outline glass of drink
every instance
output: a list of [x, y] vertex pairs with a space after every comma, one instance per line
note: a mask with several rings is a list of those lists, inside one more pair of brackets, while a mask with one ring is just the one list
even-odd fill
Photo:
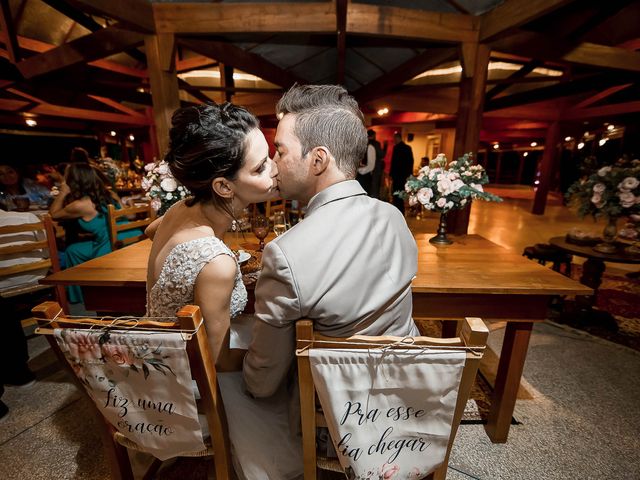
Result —
[[286, 232], [288, 228], [284, 212], [279, 211], [274, 213], [274, 218], [273, 223], [274, 221], [273, 230], [277, 237], [278, 236]]
[[263, 215], [256, 215], [252, 221], [252, 231], [259, 240], [259, 251], [263, 250], [265, 244], [264, 240], [267, 236], [269, 232], [269, 222], [267, 218]]

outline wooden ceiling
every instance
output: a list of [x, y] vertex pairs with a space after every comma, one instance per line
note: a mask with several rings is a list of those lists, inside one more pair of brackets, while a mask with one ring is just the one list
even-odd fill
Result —
[[636, 0], [512, 0], [348, 1], [230, 2], [150, 2], [146, 0], [0, 0], [0, 121], [3, 125], [24, 124], [25, 115], [37, 117], [40, 125], [79, 130], [111, 128], [115, 126], [146, 127], [152, 123], [151, 100], [144, 39], [152, 35], [176, 40], [175, 70], [179, 75], [180, 98], [183, 103], [231, 99], [272, 120], [274, 105], [284, 89], [295, 83], [342, 83], [357, 97], [366, 113], [373, 114], [380, 106], [388, 106], [393, 113], [375, 122], [434, 121], [441, 125], [454, 125], [462, 66], [470, 69], [473, 47], [479, 42], [490, 46], [491, 57], [484, 103], [483, 138], [504, 141], [541, 138], [550, 123], [558, 120], [582, 129], [583, 121], [627, 121], [640, 111], [640, 3]]

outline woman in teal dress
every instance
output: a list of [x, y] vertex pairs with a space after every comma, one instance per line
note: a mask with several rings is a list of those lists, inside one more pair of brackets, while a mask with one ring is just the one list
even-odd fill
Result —
[[[92, 239], [71, 244], [67, 248], [65, 252], [67, 267], [71, 267], [111, 252], [108, 222], [108, 205], [112, 204], [121, 209], [118, 197], [108, 189], [100, 173], [92, 166], [82, 163], [71, 163], [65, 171], [65, 181], [60, 185], [58, 194], [51, 205], [49, 211], [52, 218], [57, 220], [77, 219], [80, 229], [92, 235]], [[79, 286], [68, 287], [69, 302], [74, 303], [83, 302]], [[142, 234], [141, 230], [135, 229], [118, 234], [118, 240]]]

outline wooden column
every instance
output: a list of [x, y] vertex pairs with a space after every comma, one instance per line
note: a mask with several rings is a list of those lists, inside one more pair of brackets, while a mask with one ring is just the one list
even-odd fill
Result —
[[502, 151], [498, 151], [497, 154], [496, 167], [496, 171], [495, 176], [493, 180], [493, 183], [501, 183], [499, 182], [501, 175], [502, 165], [503, 153]]
[[540, 176], [534, 200], [532, 214], [543, 215], [545, 210], [547, 198], [551, 180], [551, 176], [553, 172], [554, 160], [557, 153], [557, 147], [560, 137], [560, 133], [559, 122], [556, 121], [551, 124], [547, 131], [543, 156], [540, 168]]
[[525, 162], [525, 158], [526, 158], [522, 152], [518, 152], [519, 161], [519, 165], [517, 175], [516, 183], [518, 184], [522, 184], [522, 180]]
[[151, 89], [153, 108], [153, 117], [156, 129], [156, 135], [159, 154], [161, 158], [166, 154], [169, 142], [169, 132], [171, 125], [171, 117], [173, 113], [180, 105], [178, 85], [175, 66], [175, 39], [173, 34], [159, 34], [145, 36], [145, 45]]
[[[478, 149], [489, 60], [490, 48], [486, 44], [468, 43], [462, 45], [462, 55], [463, 73], [460, 84], [459, 104], [457, 114], [453, 161], [467, 152], [476, 153]], [[450, 233], [457, 234], [467, 234], [471, 204], [464, 209], [452, 211], [448, 216]]]

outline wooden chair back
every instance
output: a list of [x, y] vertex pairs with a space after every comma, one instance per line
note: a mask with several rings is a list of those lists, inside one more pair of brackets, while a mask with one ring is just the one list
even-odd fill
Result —
[[[0, 245], [0, 258], [6, 255], [21, 254], [28, 254], [48, 249], [48, 255], [38, 261], [0, 268], [0, 278], [44, 269], [48, 269], [50, 273], [57, 272], [61, 270], [57, 250], [55, 229], [50, 215], [45, 215], [39, 222], [16, 225], [0, 226], [0, 235], [10, 234], [33, 233], [34, 240], [17, 245]], [[1, 298], [8, 298], [52, 288], [52, 287], [36, 283], [34, 284], [22, 285], [4, 290], [0, 294]], [[64, 286], [54, 286], [57, 301], [62, 306], [64, 311], [68, 312], [68, 302]], [[38, 240], [35, 234], [39, 231], [44, 231], [44, 239]]]
[[[193, 332], [187, 343], [187, 351], [192, 377], [196, 381], [201, 399], [201, 407], [206, 415], [212, 446], [206, 451], [195, 452], [181, 456], [201, 456], [214, 454], [215, 478], [220, 480], [234, 478], [232, 468], [226, 419], [222, 399], [218, 385], [216, 367], [210, 351], [206, 330], [202, 321], [202, 315], [198, 306], [188, 305], [178, 311], [174, 320], [163, 322], [149, 319], [129, 317], [123, 322], [118, 323], [118, 328], [137, 329], [144, 329], [145, 333], [168, 333], [172, 331]], [[113, 327], [113, 319], [105, 319], [69, 317], [61, 313], [60, 305], [54, 302], [46, 302], [35, 307], [32, 311], [40, 326], [36, 332], [46, 334], [50, 345], [81, 391], [87, 395], [85, 389], [76, 376], [52, 334], [54, 329], [84, 329]], [[104, 427], [102, 433], [103, 442], [112, 470], [112, 478], [119, 479], [134, 480], [126, 448], [141, 450], [136, 444], [122, 435], [102, 417], [97, 408], [92, 409]], [[151, 470], [159, 468], [161, 462], [158, 460], [151, 466]]]
[[[304, 480], [316, 480], [317, 468], [336, 471], [342, 471], [338, 461], [319, 457], [316, 450], [316, 427], [327, 427], [324, 415], [316, 409], [316, 391], [313, 381], [309, 357], [309, 350], [318, 348], [365, 349], [394, 345], [403, 339], [399, 337], [384, 336], [374, 337], [357, 335], [347, 338], [339, 338], [322, 336], [313, 330], [313, 323], [309, 320], [299, 320], [296, 324], [296, 341], [301, 411], [304, 465]], [[452, 445], [484, 351], [488, 335], [488, 329], [480, 318], [466, 318], [459, 337], [450, 338], [414, 337], [413, 346], [445, 347], [450, 351], [452, 346], [466, 350], [466, 360], [458, 392], [451, 432], [444, 462], [429, 478], [440, 480], [445, 479], [448, 466], [448, 461]]]
[[[119, 233], [136, 229], [144, 230], [154, 219], [154, 212], [149, 203], [148, 205], [125, 207], [117, 210], [114, 205], [108, 205], [108, 221], [110, 241], [112, 250], [116, 250], [137, 242], [147, 237], [142, 233], [120, 240], [117, 238]], [[129, 220], [130, 217], [135, 217], [135, 219]], [[122, 220], [128, 220], [123, 223]]]

